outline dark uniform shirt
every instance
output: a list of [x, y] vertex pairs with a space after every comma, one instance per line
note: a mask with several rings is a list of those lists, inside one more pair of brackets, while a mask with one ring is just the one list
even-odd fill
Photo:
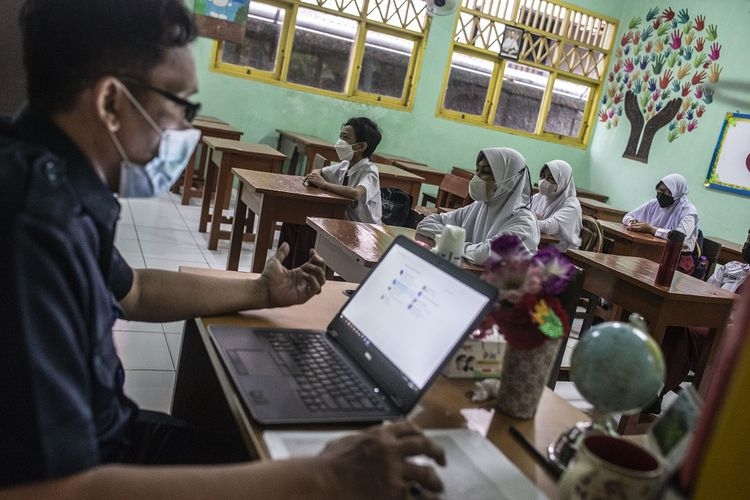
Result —
[[0, 408], [0, 487], [76, 473], [104, 462], [123, 439], [137, 408], [123, 393], [124, 371], [115, 350], [111, 328], [120, 311], [117, 301], [126, 295], [133, 284], [133, 272], [112, 244], [120, 206], [76, 145], [45, 116], [26, 107], [12, 122], [0, 122], [0, 325], [0, 391], [3, 401]]

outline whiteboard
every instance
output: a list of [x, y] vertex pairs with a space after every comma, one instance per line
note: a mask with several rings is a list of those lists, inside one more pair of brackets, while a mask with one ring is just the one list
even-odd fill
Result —
[[706, 177], [705, 186], [712, 188], [750, 196], [750, 115], [737, 113], [727, 113], [713, 155]]

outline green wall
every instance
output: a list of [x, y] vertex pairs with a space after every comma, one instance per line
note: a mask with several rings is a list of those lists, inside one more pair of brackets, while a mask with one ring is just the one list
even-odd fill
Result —
[[[723, 68], [712, 104], [708, 108], [694, 131], [682, 135], [672, 143], [668, 143], [666, 127], [657, 132], [647, 164], [622, 158], [630, 129], [629, 124], [624, 118], [619, 127], [608, 130], [598, 125], [589, 148], [588, 180], [592, 189], [610, 194], [610, 204], [626, 209], [631, 208], [654, 196], [654, 187], [660, 178], [669, 173], [678, 172], [687, 178], [690, 188], [689, 198], [699, 210], [699, 225], [705, 234], [721, 237], [737, 242], [743, 242], [750, 226], [750, 198], [707, 188], [703, 184], [726, 112], [750, 113], [750, 78], [747, 71], [750, 66], [750, 52], [747, 45], [746, 26], [750, 18], [750, 3], [746, 0], [728, 0], [710, 3], [694, 0], [667, 3], [638, 0], [624, 2], [620, 19], [620, 36], [627, 31], [628, 23], [632, 17], [644, 17], [651, 7], [658, 6], [662, 9], [671, 6], [675, 12], [687, 7], [691, 16], [702, 14], [706, 16], [706, 24], [718, 25], [718, 41], [722, 46], [719, 62]], [[743, 83], [744, 93], [740, 90], [729, 90], [721, 86], [730, 83]]]
[[[219, 116], [245, 132], [243, 140], [276, 145], [277, 137], [274, 129], [287, 129], [311, 134], [332, 140], [337, 139], [340, 124], [351, 116], [365, 115], [375, 120], [383, 131], [383, 139], [379, 147], [381, 151], [402, 155], [426, 162], [436, 168], [447, 171], [454, 165], [473, 168], [477, 152], [480, 148], [504, 146], [518, 149], [525, 157], [535, 179], [543, 162], [557, 158], [567, 160], [576, 170], [576, 180], [585, 188], [588, 184], [588, 150], [508, 134], [435, 117], [448, 56], [455, 16], [433, 18], [424, 57], [423, 65], [416, 89], [414, 109], [408, 112], [367, 105], [289, 89], [278, 86], [226, 75], [209, 70], [212, 44], [211, 40], [201, 39], [195, 44], [201, 91], [198, 98], [203, 101], [205, 114]], [[619, 0], [605, 2], [593, 0], [573, 3], [618, 19], [621, 8]]]

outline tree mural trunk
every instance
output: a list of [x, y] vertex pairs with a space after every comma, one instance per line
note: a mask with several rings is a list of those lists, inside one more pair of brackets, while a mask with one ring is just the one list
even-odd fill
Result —
[[657, 131], [665, 126], [675, 117], [679, 110], [682, 103], [682, 98], [677, 98], [670, 101], [644, 125], [644, 119], [635, 95], [632, 91], [628, 91], [625, 96], [625, 113], [629, 120], [631, 125], [631, 129], [627, 145], [622, 157], [642, 162], [647, 164], [653, 139]]
[[677, 98], [670, 101], [654, 116], [646, 123], [640, 145], [636, 156], [645, 163], [647, 162], [652, 142], [656, 132], [671, 122], [678, 112], [682, 103], [682, 98]]
[[625, 104], [624, 108], [626, 116], [630, 122], [631, 126], [629, 138], [624, 152], [622, 157], [629, 158], [634, 158], [636, 155], [640, 137], [644, 126], [644, 119], [636, 99], [635, 94], [631, 91], [627, 91], [625, 97]]

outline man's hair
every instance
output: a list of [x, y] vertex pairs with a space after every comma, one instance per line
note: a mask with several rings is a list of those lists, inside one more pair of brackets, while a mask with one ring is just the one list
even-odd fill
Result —
[[382, 138], [380, 130], [375, 122], [366, 117], [354, 117], [345, 122], [343, 126], [351, 126], [355, 132], [357, 142], [367, 142], [367, 147], [362, 156], [369, 158], [372, 155], [379, 144]]
[[190, 13], [185, 7], [182, 0], [27, 0], [21, 9], [20, 18], [27, 83], [28, 100], [33, 105], [49, 113], [68, 109], [73, 106], [81, 91], [105, 75], [126, 75], [145, 80], [148, 72], [162, 62], [167, 49], [185, 46], [196, 38], [196, 29]]

